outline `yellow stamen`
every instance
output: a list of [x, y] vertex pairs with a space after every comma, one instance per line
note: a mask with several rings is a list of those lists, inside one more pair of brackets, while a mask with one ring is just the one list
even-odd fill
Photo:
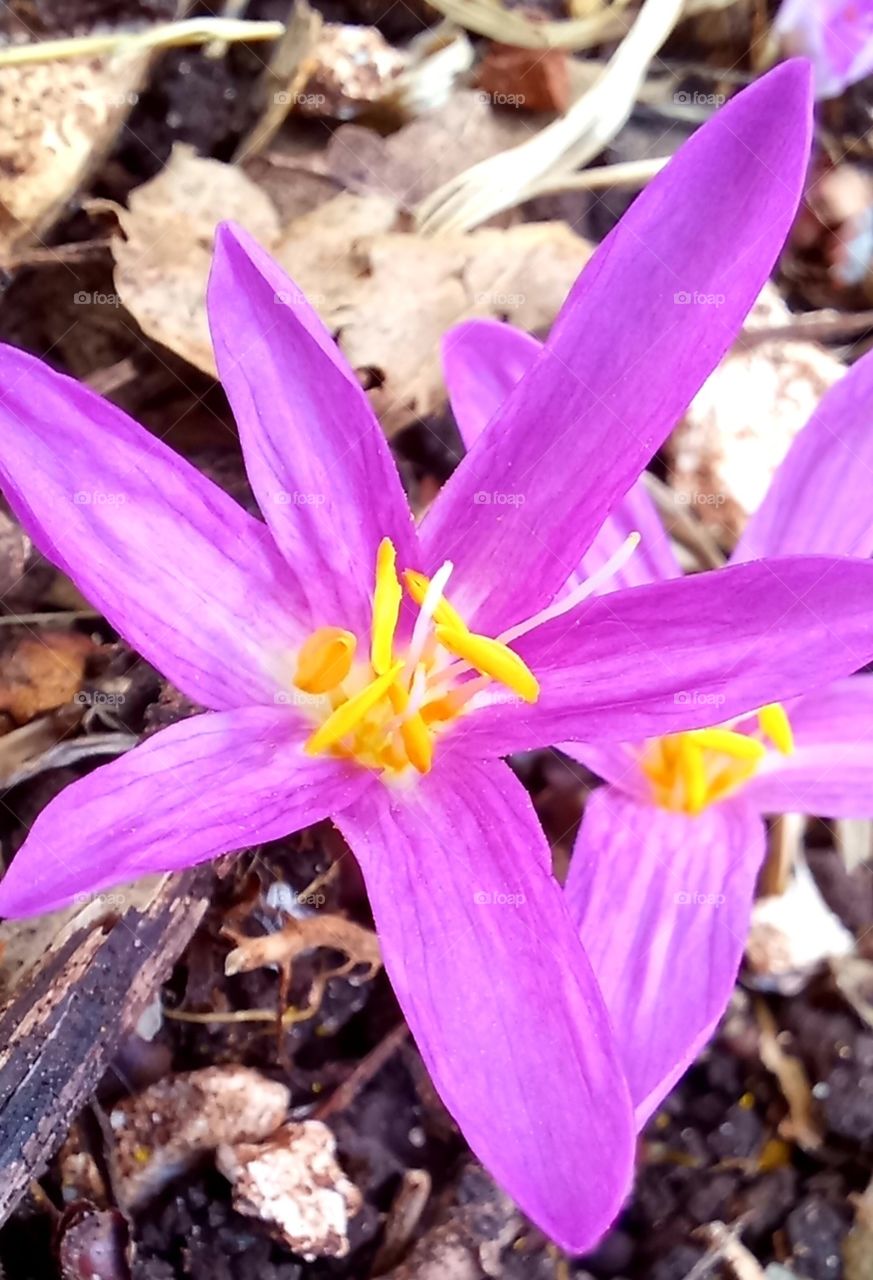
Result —
[[758, 714], [758, 719], [762, 732], [771, 740], [778, 751], [784, 755], [791, 755], [794, 750], [794, 740], [791, 725], [787, 714], [783, 706], [779, 703], [773, 703], [762, 708]]
[[706, 774], [702, 749], [695, 744], [689, 734], [681, 734], [676, 742], [678, 767], [685, 789], [687, 811], [694, 814], [701, 812], [706, 803]]
[[391, 665], [393, 656], [393, 644], [402, 596], [402, 589], [396, 574], [396, 551], [390, 539], [386, 537], [380, 543], [377, 554], [375, 592], [374, 590], [371, 654], [371, 665], [378, 676], [384, 675]]
[[[467, 627], [460, 615], [443, 596], [435, 608], [434, 619], [437, 624], [443, 625], [458, 631], [468, 631]], [[420, 607], [423, 603], [430, 581], [425, 575], [413, 570], [408, 570], [403, 572], [403, 579], [409, 593], [416, 604]]]
[[306, 753], [313, 755], [332, 747], [356, 727], [386, 694], [405, 664], [399, 660], [386, 672], [376, 678], [335, 710], [331, 714], [308, 739], [305, 745]]
[[315, 695], [323, 694], [335, 688], [348, 676], [355, 653], [357, 641], [354, 633], [335, 627], [322, 627], [309, 636], [300, 649], [294, 683], [302, 691]]
[[[427, 726], [420, 713], [415, 712], [401, 722], [400, 733], [409, 761], [418, 772], [424, 774], [429, 772], [432, 764], [433, 744]], [[399, 715], [403, 715], [409, 703], [409, 695], [402, 685], [395, 683], [387, 690], [394, 711]]]
[[466, 700], [463, 691], [464, 685], [446, 694], [427, 703], [422, 707], [420, 715], [426, 724], [451, 720], [457, 715]]
[[739, 760], [757, 760], [766, 754], [766, 747], [758, 740], [730, 730], [719, 728], [709, 728], [689, 732], [686, 736], [692, 739], [699, 747], [708, 748]]
[[526, 701], [532, 703], [537, 700], [540, 690], [538, 681], [520, 657], [500, 641], [445, 625], [436, 625], [435, 632], [438, 642], [484, 675], [489, 676], [511, 689]]

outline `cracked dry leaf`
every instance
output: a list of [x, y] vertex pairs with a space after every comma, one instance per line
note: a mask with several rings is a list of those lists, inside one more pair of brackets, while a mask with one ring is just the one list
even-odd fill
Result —
[[486, 229], [428, 239], [395, 230], [358, 237], [343, 251], [339, 244], [341, 217], [328, 230], [325, 223], [333, 211], [354, 213], [354, 204], [368, 206], [377, 197], [359, 198], [346, 194], [291, 223], [273, 250], [278, 260], [315, 304], [352, 367], [368, 376], [372, 404], [389, 436], [415, 419], [437, 412], [446, 401], [439, 356], [440, 337], [452, 326], [472, 316], [506, 318], [522, 329], [535, 330], [549, 327], [592, 248], [562, 223], [523, 224], [507, 229]]
[[165, 168], [155, 178], [135, 189], [129, 197], [129, 208], [116, 210], [123, 235], [113, 236], [114, 280], [120, 298], [146, 334], [212, 376], [216, 376], [205, 308], [205, 288], [212, 256], [214, 229], [219, 220], [236, 220], [266, 246], [274, 241], [279, 231], [278, 215], [270, 199], [237, 168], [217, 160], [201, 158], [186, 144], [176, 144]]
[[47, 63], [0, 67], [0, 254], [5, 259], [39, 238], [48, 229], [110, 147], [135, 101], [149, 58], [142, 52]]
[[442, 335], [461, 320], [474, 316], [505, 318], [530, 331], [548, 327], [593, 249], [563, 223], [528, 224], [428, 239], [397, 228], [398, 212], [395, 202], [384, 196], [343, 193], [278, 229], [278, 213], [269, 199], [242, 171], [177, 147], [166, 170], [132, 194], [130, 210], [119, 215], [128, 240], [114, 240], [116, 286], [122, 301], [146, 333], [209, 374], [215, 374], [205, 310], [205, 294], [214, 225], [223, 217], [239, 220], [267, 247], [310, 299], [364, 385], [372, 388], [371, 401], [388, 435], [446, 403], [438, 350]]

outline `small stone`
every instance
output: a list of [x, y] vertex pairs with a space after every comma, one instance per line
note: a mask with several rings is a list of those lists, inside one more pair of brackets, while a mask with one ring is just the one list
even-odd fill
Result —
[[319, 1257], [344, 1257], [349, 1251], [348, 1219], [359, 1212], [364, 1202], [360, 1191], [347, 1177], [335, 1158], [336, 1142], [332, 1131], [320, 1121], [312, 1120], [287, 1124], [267, 1142], [228, 1144], [219, 1148], [216, 1159], [218, 1168], [232, 1184], [234, 1207], [242, 1214], [260, 1219], [293, 1251], [309, 1261]]

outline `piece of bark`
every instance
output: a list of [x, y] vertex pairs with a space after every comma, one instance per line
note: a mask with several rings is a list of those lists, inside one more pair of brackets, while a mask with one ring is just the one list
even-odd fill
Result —
[[0, 1009], [0, 1225], [8, 1218], [33, 1178], [38, 1176], [67, 1133], [72, 1118], [91, 1096], [125, 1036], [131, 1030], [205, 914], [213, 872], [207, 867], [157, 879], [141, 890], [118, 890], [111, 903], [88, 903], [79, 927], [75, 918], [62, 927], [60, 936], [37, 963], [23, 969]]

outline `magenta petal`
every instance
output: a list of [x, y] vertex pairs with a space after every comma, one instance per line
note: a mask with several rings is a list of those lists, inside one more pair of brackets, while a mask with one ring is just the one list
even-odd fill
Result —
[[288, 648], [299, 634], [301, 599], [293, 590], [288, 571], [265, 526], [168, 447], [104, 399], [20, 350], [0, 345], [0, 484], [13, 510], [36, 543], [139, 652], [191, 698], [215, 709], [274, 700]]
[[830, 818], [873, 817], [873, 675], [858, 675], [817, 689], [787, 706], [797, 748], [791, 756], [768, 755], [754, 778], [745, 786], [744, 795], [764, 813], [797, 812]]
[[873, 364], [873, 351], [862, 358], [828, 391], [802, 431], [796, 437], [759, 508], [749, 522], [731, 559], [736, 562], [767, 555], [816, 554], [869, 556], [873, 550]]
[[420, 529], [429, 569], [449, 557], [456, 563], [453, 599], [479, 630], [491, 634], [517, 622], [552, 600], [581, 559], [610, 510], [631, 485], [730, 344], [767, 277], [791, 223], [801, 192], [808, 158], [811, 96], [808, 65], [788, 62], [746, 89], [701, 128], [638, 198], [583, 271], [555, 325], [543, 353], [438, 496]]
[[456, 729], [466, 751], [488, 756], [568, 741], [634, 741], [721, 721], [767, 703], [792, 697], [858, 669], [873, 656], [873, 561], [821, 557], [792, 557], [759, 561], [591, 599], [512, 643], [540, 682], [540, 698], [533, 706], [508, 698], [487, 704], [488, 693], [479, 695]]
[[640, 1128], [704, 1046], [727, 1005], [742, 957], [757, 874], [765, 852], [765, 827], [752, 806], [731, 801], [692, 817], [640, 804], [604, 787], [588, 799], [564, 891], [607, 1004], [629, 1082], [637, 1121]]
[[363, 393], [298, 288], [244, 232], [224, 223], [218, 230], [208, 296], [209, 317], [218, 368], [236, 416], [250, 480], [268, 524], [318, 622], [343, 626], [363, 635], [369, 631], [376, 552], [382, 537], [392, 537], [402, 564], [416, 567], [415, 537], [408, 505], [388, 445]]
[[[515, 385], [533, 364], [543, 345], [511, 326], [488, 320], [471, 320], [448, 332], [442, 345], [445, 374], [451, 405], [464, 442], [468, 450], [496, 414]], [[638, 549], [617, 573], [604, 582], [604, 591], [633, 586], [677, 576], [680, 572], [660, 519], [641, 477], [609, 514], [577, 570], [570, 577], [570, 585], [597, 572], [635, 531], [642, 536]], [[497, 438], [504, 427], [499, 415], [494, 423], [492, 440]]]
[[617, 1214], [630, 1181], [633, 1143], [630, 1105], [601, 998], [551, 869], [550, 853], [526, 792], [504, 765], [472, 767], [443, 758], [423, 782], [405, 792], [371, 788], [336, 820], [362, 866], [389, 976], [436, 1087], [477, 1156], [537, 1225], [569, 1251], [580, 1252], [594, 1244]]
[[531, 369], [542, 349], [542, 343], [513, 326], [492, 320], [482, 319], [467, 321], [456, 326], [443, 337], [442, 358], [446, 385], [452, 410], [466, 449], [470, 449], [520, 380]]
[[0, 915], [18, 917], [49, 911], [72, 900], [147, 874], [178, 869], [295, 831], [341, 808], [372, 780], [365, 772], [327, 757], [314, 759], [302, 753], [302, 735], [288, 708], [251, 707], [224, 713], [205, 714], [177, 723], [62, 791], [37, 819], [0, 884]]

